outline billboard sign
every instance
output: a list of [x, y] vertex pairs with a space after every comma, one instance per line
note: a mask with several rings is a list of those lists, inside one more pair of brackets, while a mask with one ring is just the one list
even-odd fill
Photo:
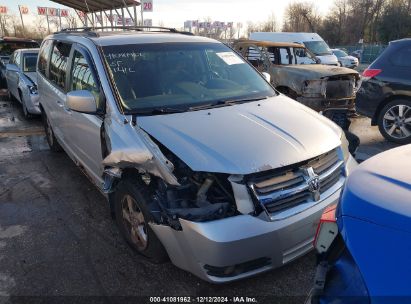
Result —
[[68, 17], [69, 15], [69, 10], [67, 9], [59, 9], [59, 13], [60, 17]]
[[38, 13], [38, 15], [42, 15], [46, 16], [47, 14], [47, 7], [37, 7]]
[[153, 0], [142, 0], [142, 2], [141, 3], [143, 12], [153, 12]]
[[8, 7], [6, 6], [0, 6], [0, 14], [3, 15], [7, 14], [8, 12]]
[[27, 6], [23, 5], [19, 5], [19, 8], [20, 12], [22, 15], [29, 14], [29, 8]]

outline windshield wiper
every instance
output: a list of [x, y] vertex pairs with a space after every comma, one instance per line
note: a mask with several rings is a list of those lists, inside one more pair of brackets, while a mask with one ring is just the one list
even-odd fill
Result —
[[269, 98], [267, 97], [260, 97], [256, 98], [237, 99], [227, 100], [221, 100], [215, 103], [206, 104], [197, 106], [193, 106], [188, 108], [188, 111], [195, 111], [199, 110], [215, 108], [227, 106], [231, 106], [237, 104], [255, 101], [263, 100]]
[[144, 110], [136, 111], [131, 114], [136, 115], [157, 115], [174, 113], [178, 113], [185, 112], [185, 110], [181, 108], [162, 107], [158, 108], [152, 108]]

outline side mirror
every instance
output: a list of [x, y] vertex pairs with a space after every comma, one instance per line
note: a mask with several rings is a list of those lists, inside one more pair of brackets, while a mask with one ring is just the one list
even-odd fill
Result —
[[67, 94], [66, 103], [68, 108], [74, 111], [87, 114], [96, 114], [97, 110], [96, 100], [94, 96], [90, 91], [84, 90], [79, 90], [75, 91], [72, 91], [68, 93]]
[[17, 65], [13, 64], [7, 64], [6, 66], [6, 70], [8, 71], [15, 72], [19, 72], [19, 69]]
[[266, 80], [266, 81], [270, 83], [271, 82], [271, 78], [270, 74], [266, 72], [262, 72], [262, 74]]

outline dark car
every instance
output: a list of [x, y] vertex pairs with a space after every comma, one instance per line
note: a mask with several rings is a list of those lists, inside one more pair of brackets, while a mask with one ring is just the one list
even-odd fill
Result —
[[5, 86], [6, 82], [5, 77], [6, 66], [9, 62], [10, 57], [12, 53], [16, 50], [26, 48], [37, 48], [40, 46], [39, 43], [34, 40], [22, 38], [10, 37], [0, 37], [0, 88]]
[[381, 134], [388, 140], [401, 144], [411, 143], [411, 38], [391, 42], [381, 55], [363, 72], [363, 80], [362, 85], [357, 94], [356, 104], [357, 110], [360, 114], [370, 117], [372, 125], [378, 125]]
[[382, 153], [364, 162], [354, 170], [347, 179], [338, 206], [331, 206], [325, 210], [320, 220], [315, 239], [314, 245], [318, 253], [318, 265], [314, 286], [306, 303], [348, 304], [377, 303], [381, 304], [404, 303], [411, 303], [411, 202], [410, 198], [411, 188], [411, 164], [409, 160], [411, 153], [411, 145], [406, 145]]

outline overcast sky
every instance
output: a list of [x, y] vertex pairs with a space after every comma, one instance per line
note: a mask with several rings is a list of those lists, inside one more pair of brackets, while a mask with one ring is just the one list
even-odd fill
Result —
[[[154, 25], [162, 21], [165, 26], [176, 27], [182, 27], [185, 20], [201, 20], [209, 17], [215, 21], [230, 22], [243, 22], [252, 21], [257, 22], [265, 20], [272, 12], [276, 16], [278, 24], [282, 24], [283, 13], [285, 8], [292, 0], [207, 0], [153, 0], [154, 13], [145, 13], [144, 18], [153, 19]], [[62, 6], [47, 0], [17, 0], [2, 0], [0, 4], [8, 6], [10, 11], [18, 12], [17, 5], [20, 4], [29, 6], [31, 14], [37, 14], [36, 6], [62, 7]], [[325, 15], [332, 5], [333, 0], [316, 0], [315, 3], [320, 13]]]

